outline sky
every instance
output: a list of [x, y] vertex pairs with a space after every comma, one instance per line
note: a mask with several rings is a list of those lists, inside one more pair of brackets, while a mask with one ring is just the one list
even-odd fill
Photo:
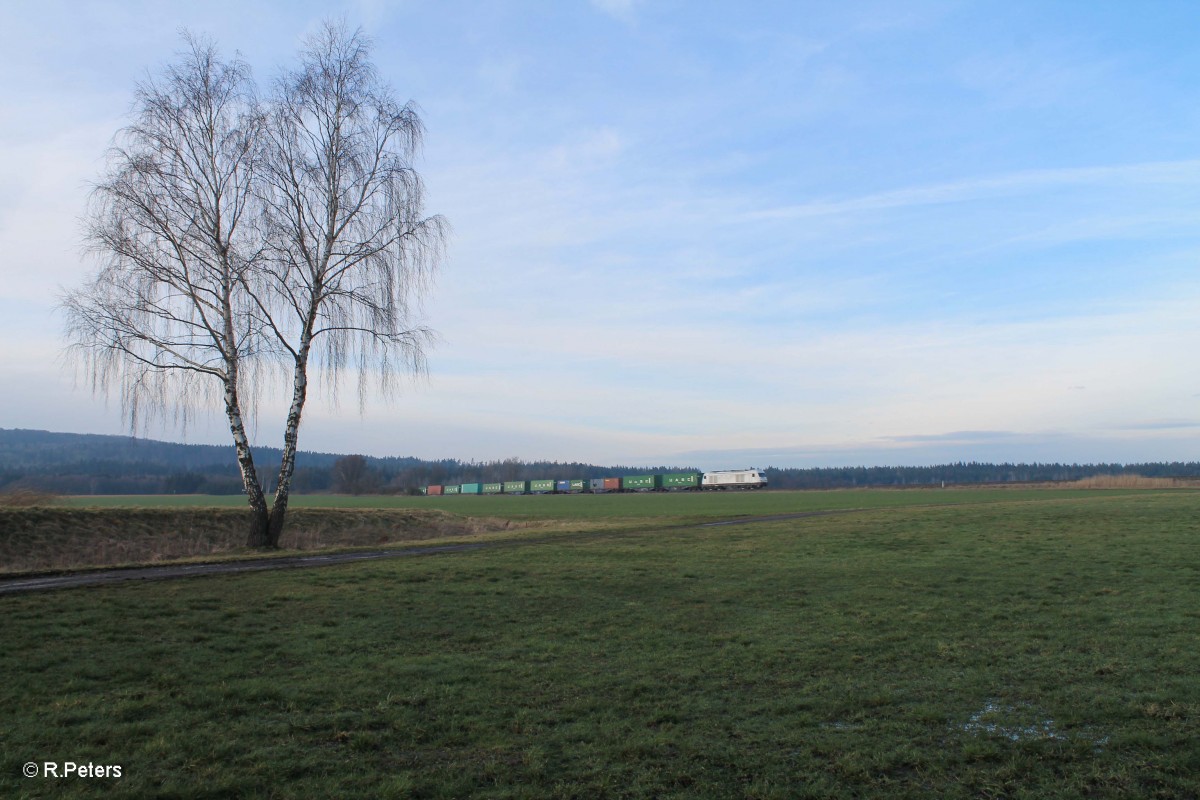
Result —
[[[1200, 460], [1200, 23], [1195, 2], [954, 2], [950, 0], [719, 3], [652, 0], [257, 2], [78, 2], [13, 0], [0, 11], [0, 427], [128, 434], [118, 398], [94, 394], [65, 356], [60, 298], [98, 267], [83, 251], [80, 219], [115, 132], [128, 123], [135, 83], [177, 57], [182, 29], [212, 36], [226, 55], [240, 54], [266, 88], [322, 20], [340, 16], [373, 39], [375, 64], [400, 99], [418, 103], [428, 136], [417, 166], [428, 185], [427, 211], [444, 215], [453, 228], [446, 257], [421, 317], [440, 334], [426, 379], [412, 381], [392, 400], [325, 391], [311, 397], [299, 438], [303, 450], [485, 461], [506, 458], [719, 468], [937, 464], [953, 461], [1120, 462]], [[137, 433], [152, 438], [224, 445], [229, 430], [218, 412], [182, 430], [163, 421]], [[285, 404], [281, 395], [265, 399], [253, 430], [256, 443], [280, 446]]]

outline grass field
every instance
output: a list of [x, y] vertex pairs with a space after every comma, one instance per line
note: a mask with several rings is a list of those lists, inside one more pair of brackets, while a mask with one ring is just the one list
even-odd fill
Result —
[[[995, 486], [940, 489], [869, 489], [741, 492], [688, 492], [611, 494], [423, 497], [374, 495], [292, 495], [289, 508], [434, 509], [457, 514], [521, 520], [563, 519], [572, 520], [668, 518], [675, 520], [699, 520], [808, 511], [1018, 501], [1128, 495], [1142, 490], [1124, 488], [1102, 489]], [[73, 508], [160, 508], [165, 507], [246, 508], [244, 496], [182, 495], [120, 495], [116, 496], [78, 496], [63, 498], [62, 505]]]
[[[445, 538], [461, 540], [516, 530], [522, 535], [671, 526], [780, 514], [859, 510], [876, 508], [1055, 500], [1128, 494], [1131, 489], [995, 488], [872, 490], [516, 496], [467, 496], [434, 498], [377, 496], [305, 495], [295, 497], [279, 547], [289, 552], [403, 545]], [[259, 555], [244, 548], [249, 515], [244, 498], [233, 496], [136, 496], [61, 497], [50, 504], [0, 506], [0, 575], [32, 574], [97, 567], [132, 566], [220, 558], [244, 558]]]
[[[1200, 682], [1193, 677], [1200, 640], [1199, 495], [1193, 492], [990, 493], [949, 504], [932, 492], [811, 492], [806, 500], [737, 495], [719, 502], [779, 504], [736, 513], [863, 508], [852, 514], [714, 528], [669, 528], [665, 523], [718, 512], [693, 506], [679, 512], [676, 498], [630, 498], [619, 519], [646, 518], [648, 533], [623, 524], [604, 534], [450, 555], [311, 570], [6, 597], [1, 602], [0, 796], [327, 797], [1196, 797], [1200, 789]], [[120, 779], [23, 778], [25, 762], [70, 762], [122, 766]], [[550, 503], [584, 498], [501, 498], [515, 517], [538, 517]], [[589, 519], [608, 519], [579, 505], [570, 507]]]

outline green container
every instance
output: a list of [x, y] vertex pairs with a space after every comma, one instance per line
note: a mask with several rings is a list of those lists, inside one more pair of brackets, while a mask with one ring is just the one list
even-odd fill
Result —
[[638, 476], [626, 476], [622, 478], [621, 490], [630, 491], [654, 490], [662, 488], [662, 475], [640, 475]]
[[461, 485], [461, 494], [470, 494], [477, 495], [482, 493], [482, 483], [465, 483]]
[[460, 494], [461, 492], [461, 485], [447, 485], [443, 487], [443, 495]]
[[533, 493], [551, 493], [555, 491], [555, 480], [551, 479], [545, 480], [533, 480], [529, 482], [529, 491]]
[[423, 486], [421, 487], [420, 488], [420, 494], [423, 495], [427, 495], [428, 493], [428, 486]]
[[529, 491], [529, 481], [507, 481], [503, 483], [503, 492], [509, 494], [523, 494]]
[[482, 486], [482, 494], [499, 494], [503, 492], [503, 483], [484, 483]]
[[701, 473], [673, 473], [663, 475], [661, 486], [666, 489], [683, 489], [700, 488]]

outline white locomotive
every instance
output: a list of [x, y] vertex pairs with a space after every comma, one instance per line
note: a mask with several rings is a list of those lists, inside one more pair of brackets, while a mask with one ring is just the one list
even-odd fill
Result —
[[705, 490], [751, 489], [764, 488], [767, 484], [767, 475], [759, 469], [750, 468], [743, 470], [724, 470], [712, 471], [703, 473], [701, 487]]

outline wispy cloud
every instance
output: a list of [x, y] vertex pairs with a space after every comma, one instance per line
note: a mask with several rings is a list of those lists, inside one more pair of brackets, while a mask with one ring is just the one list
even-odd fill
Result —
[[974, 179], [891, 190], [838, 200], [820, 201], [748, 211], [739, 217], [744, 220], [769, 219], [794, 219], [844, 215], [890, 209], [972, 202], [995, 197], [1029, 195], [1065, 187], [1153, 185], [1177, 185], [1200, 186], [1200, 159], [1168, 162], [1154, 162], [1125, 165], [1028, 170]]
[[575, 171], [592, 169], [609, 164], [622, 152], [626, 145], [621, 135], [616, 129], [608, 126], [586, 131], [553, 148], [546, 157], [544, 162], [547, 167], [555, 171], [571, 170]]
[[513, 55], [495, 57], [487, 57], [481, 63], [478, 69], [478, 74], [481, 80], [494, 91], [506, 95], [512, 94], [517, 88], [523, 67], [522, 59]]
[[595, 8], [608, 15], [623, 22], [628, 22], [632, 21], [634, 17], [634, 13], [638, 0], [589, 0], [590, 4]]
[[1077, 103], [1083, 94], [1108, 89], [1120, 77], [1112, 74], [1112, 64], [1107, 60], [1072, 53], [1077, 49], [1071, 42], [1061, 40], [1014, 48], [996, 49], [973, 54], [961, 62], [954, 71], [954, 76], [965, 88], [983, 94], [987, 101], [1005, 109], [1025, 108], [1040, 109]]
[[946, 433], [897, 435], [880, 437], [884, 441], [889, 441], [901, 443], [956, 443], [961, 444], [978, 443], [1010, 440], [1016, 437], [1029, 434], [1020, 434], [1010, 431], [955, 431]]
[[1117, 426], [1117, 430], [1134, 431], [1174, 431], [1200, 429], [1200, 420], [1166, 420], [1124, 424]]

